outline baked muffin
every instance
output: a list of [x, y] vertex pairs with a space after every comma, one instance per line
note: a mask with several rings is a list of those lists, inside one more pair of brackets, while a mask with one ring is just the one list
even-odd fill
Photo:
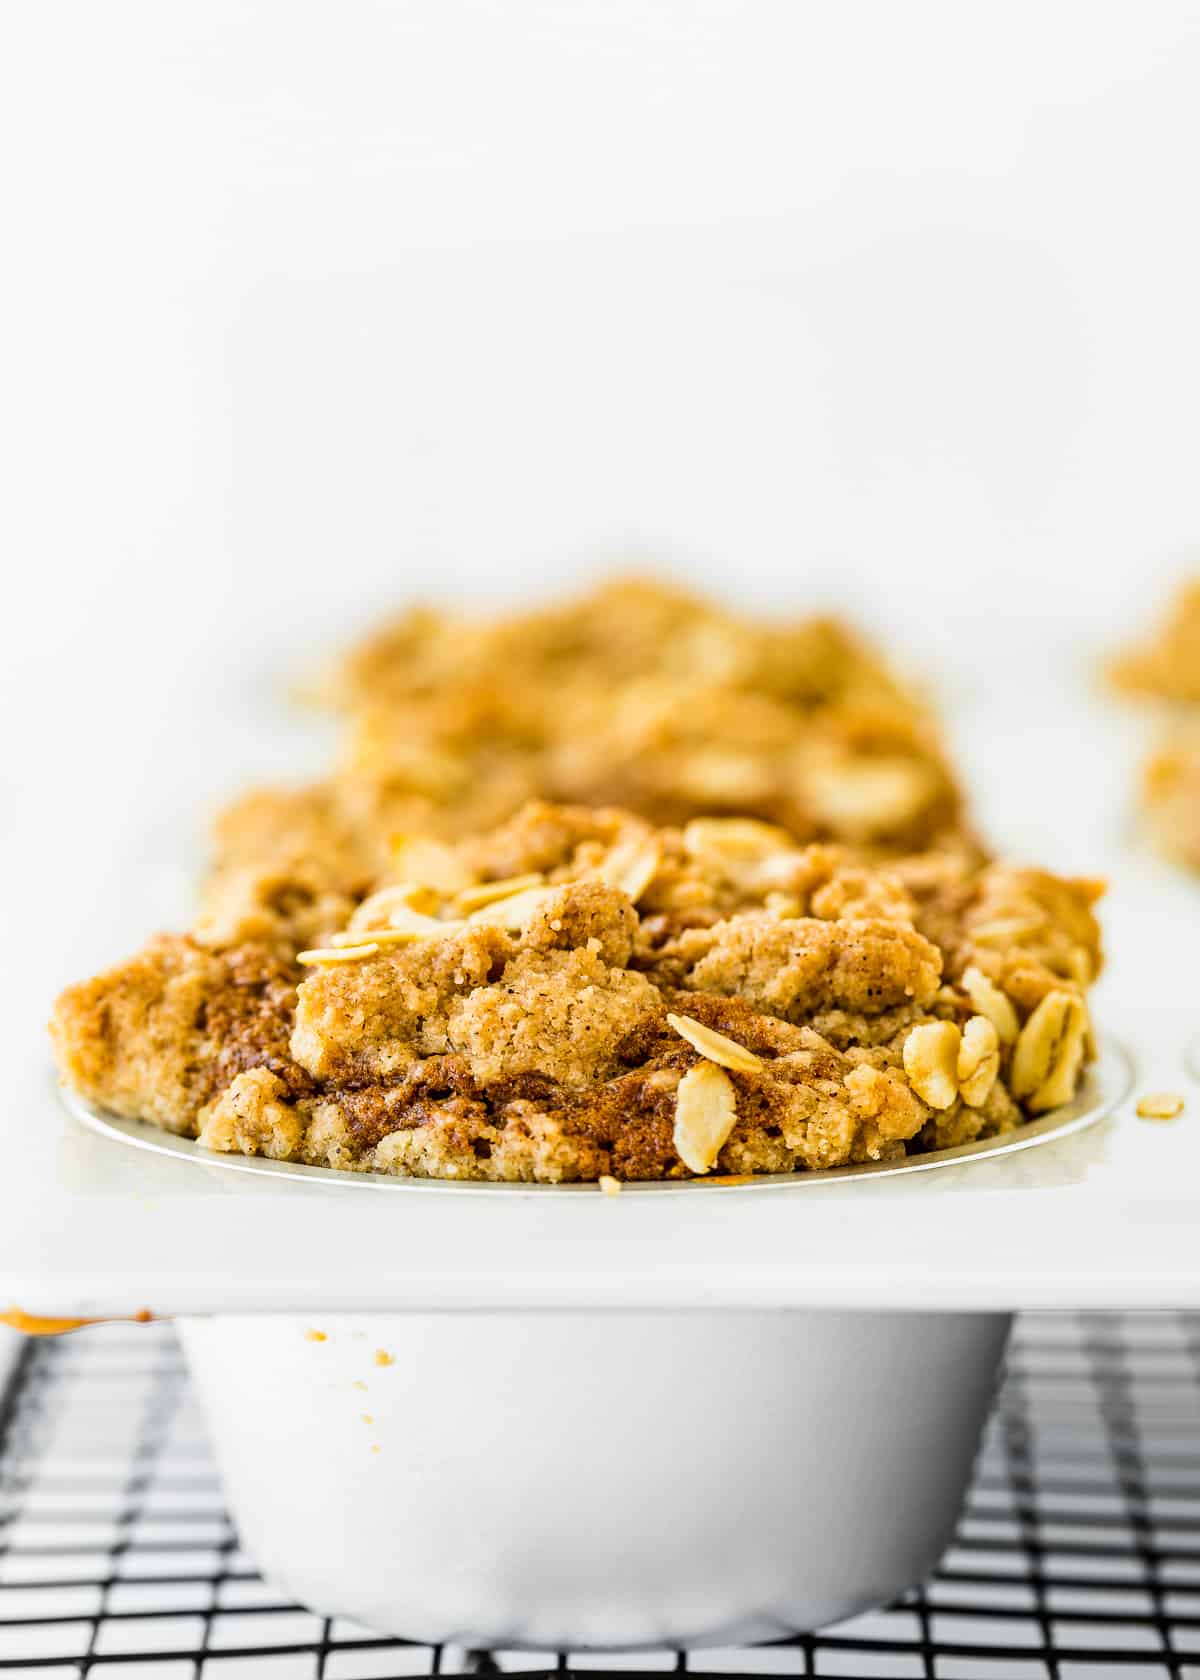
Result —
[[[756, 819], [707, 817], [661, 828], [630, 812], [535, 802], [494, 830], [453, 844], [408, 840], [363, 891], [305, 900], [317, 946], [297, 953], [290, 928], [248, 921], [160, 937], [120, 967], [63, 993], [51, 1029], [64, 1082], [96, 1105], [229, 1151], [362, 1172], [539, 1182], [805, 1171], [894, 1158], [1004, 1132], [1074, 1096], [1090, 1051], [1086, 993], [1100, 966], [1095, 884], [989, 863], [962, 849], [879, 861], [845, 846], [808, 842]], [[312, 886], [279, 876], [279, 902]]]

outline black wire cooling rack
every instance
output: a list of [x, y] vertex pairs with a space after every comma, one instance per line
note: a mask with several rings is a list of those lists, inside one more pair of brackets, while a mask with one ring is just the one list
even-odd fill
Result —
[[1029, 1316], [1018, 1321], [1007, 1370], [954, 1545], [931, 1582], [888, 1608], [789, 1643], [742, 1649], [611, 1654], [481, 1653], [401, 1642], [303, 1611], [265, 1584], [237, 1544], [177, 1344], [166, 1326], [109, 1327], [27, 1347], [0, 1402], [0, 1674], [139, 1680], [381, 1680], [385, 1677], [472, 1672], [669, 1671], [862, 1677], [899, 1680], [1104, 1680], [1159, 1675], [1200, 1679], [1200, 1315]]

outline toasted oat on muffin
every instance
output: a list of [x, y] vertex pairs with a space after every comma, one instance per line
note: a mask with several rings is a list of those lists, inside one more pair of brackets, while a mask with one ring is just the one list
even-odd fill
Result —
[[344, 717], [345, 742], [338, 767], [327, 780], [296, 790], [260, 790], [233, 804], [219, 819], [210, 909], [217, 922], [272, 894], [270, 879], [303, 858], [313, 891], [354, 890], [363, 872], [384, 867], [395, 832], [456, 836], [494, 827], [534, 797], [630, 809], [654, 822], [679, 824], [705, 814], [746, 814], [782, 824], [798, 837], [899, 850], [918, 849], [962, 824], [960, 796], [930, 713], [869, 647], [833, 619], [759, 622], [675, 589], [638, 579], [619, 579], [562, 605], [508, 616], [477, 618], [413, 609], [369, 637], [328, 673], [321, 693]]
[[977, 861], [969, 851], [929, 853], [880, 864], [847, 847], [808, 842], [755, 819], [696, 818], [682, 827], [658, 827], [628, 812], [533, 803], [497, 829], [455, 844], [416, 841], [349, 903], [312, 901], [312, 947], [298, 952], [268, 924], [162, 936], [129, 961], [62, 994], [51, 1028], [64, 1082], [114, 1114], [150, 1121], [213, 1148], [359, 1172], [546, 1182], [803, 1171], [892, 1158], [1002, 1132], [1072, 1097], [1090, 1053], [1086, 993], [1100, 966], [1095, 883]]

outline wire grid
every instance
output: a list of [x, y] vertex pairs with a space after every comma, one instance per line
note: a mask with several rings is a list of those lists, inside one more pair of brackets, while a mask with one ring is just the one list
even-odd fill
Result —
[[791, 1642], [743, 1649], [607, 1654], [476, 1652], [406, 1643], [301, 1610], [263, 1581], [237, 1543], [177, 1344], [168, 1326], [110, 1327], [27, 1347], [0, 1406], [0, 1678], [99, 1675], [112, 1680], [381, 1680], [385, 1677], [469, 1672], [664, 1671], [859, 1677], [868, 1680], [1136, 1680], [1149, 1676], [1200, 1677], [1200, 1314], [1034, 1315], [1021, 1318], [955, 1542], [932, 1581], [887, 1608]]

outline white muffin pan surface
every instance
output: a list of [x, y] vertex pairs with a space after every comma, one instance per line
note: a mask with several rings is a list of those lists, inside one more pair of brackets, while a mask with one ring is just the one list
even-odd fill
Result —
[[[194, 1147], [140, 1126], [106, 1136], [66, 1111], [56, 1087], [43, 1028], [54, 987], [134, 948], [148, 929], [185, 919], [195, 864], [195, 761], [147, 794], [137, 814], [141, 841], [94, 824], [72, 836], [73, 874], [60, 902], [13, 902], [23, 956], [16, 1011], [29, 1025], [13, 1056], [9, 1100], [0, 1111], [0, 1302], [45, 1315], [235, 1312], [798, 1307], [1008, 1310], [1019, 1307], [1192, 1307], [1200, 1305], [1200, 1087], [1195, 1076], [1200, 1004], [1194, 954], [1200, 944], [1200, 884], [1152, 858], [1136, 843], [1129, 813], [1145, 732], [1089, 696], [1078, 671], [1042, 655], [1021, 676], [992, 686], [965, 672], [948, 702], [953, 747], [966, 771], [981, 828], [1004, 854], [1060, 870], [1109, 878], [1103, 913], [1109, 962], [1093, 999], [1105, 1051], [1083, 1105], [1095, 1122], [1072, 1130], [1038, 1126], [949, 1168], [830, 1175], [829, 1181], [648, 1191], [455, 1190], [360, 1178], [349, 1191], [335, 1176], [233, 1159], [200, 1167]], [[1184, 1113], [1169, 1123], [1137, 1118], [1136, 1099], [1154, 1089], [1183, 1095]], [[271, 745], [281, 758], [303, 727], [292, 721]]]

